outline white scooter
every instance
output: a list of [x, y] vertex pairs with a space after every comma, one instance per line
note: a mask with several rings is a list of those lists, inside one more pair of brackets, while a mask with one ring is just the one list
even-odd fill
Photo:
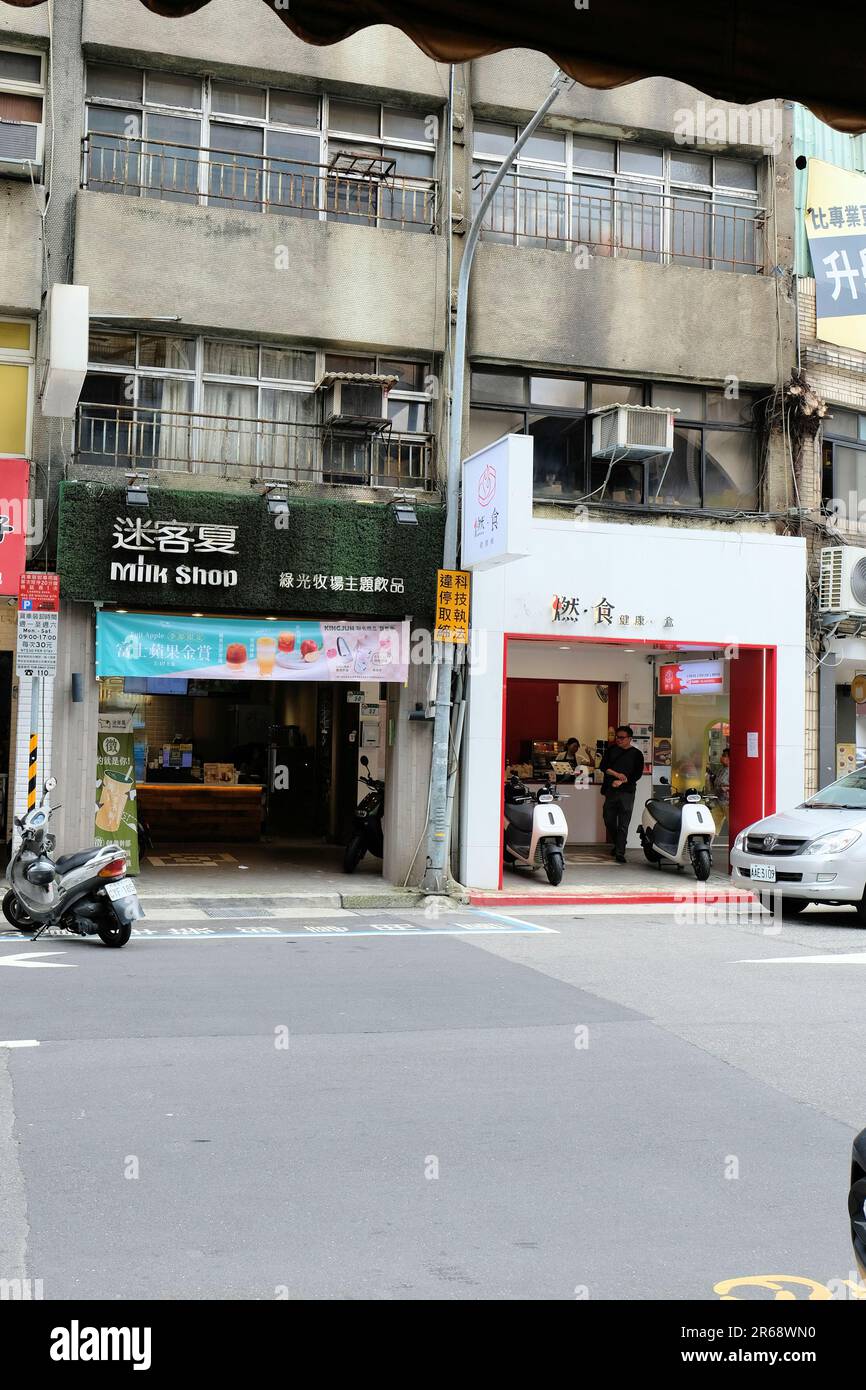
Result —
[[709, 807], [699, 792], [691, 791], [684, 794], [646, 801], [638, 834], [648, 862], [658, 865], [665, 861], [676, 864], [679, 869], [690, 861], [698, 881], [706, 881], [709, 877], [712, 865], [712, 846], [715, 835], [715, 823]]
[[549, 883], [555, 886], [560, 883], [564, 870], [563, 851], [567, 836], [568, 828], [565, 816], [558, 803], [558, 794], [554, 783], [545, 783], [534, 792], [527, 788], [515, 774], [505, 784], [504, 810], [506, 823], [504, 839], [504, 860], [506, 865], [525, 867], [534, 871], [543, 864]]

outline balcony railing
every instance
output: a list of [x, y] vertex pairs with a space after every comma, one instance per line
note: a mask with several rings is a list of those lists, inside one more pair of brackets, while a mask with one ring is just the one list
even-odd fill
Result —
[[432, 490], [434, 486], [431, 436], [408, 437], [391, 435], [386, 426], [381, 433], [358, 432], [293, 421], [256, 419], [83, 402], [78, 406], [75, 457], [81, 463], [138, 471], [149, 469], [234, 479], [260, 479], [278, 483], [317, 483]]
[[[497, 192], [485, 218], [482, 236], [488, 240], [574, 252], [583, 245], [592, 254], [755, 274], [764, 271], [765, 212], [754, 204], [729, 198], [703, 199], [698, 193], [664, 194], [639, 186], [603, 188], [534, 176], [510, 175]], [[473, 184], [476, 207], [493, 180], [492, 170], [477, 170]]]
[[90, 132], [82, 141], [82, 186], [89, 189], [176, 202], [225, 206], [241, 210], [420, 231], [433, 231], [436, 218], [436, 180], [396, 174], [392, 160], [368, 155], [345, 160], [346, 167], [334, 167], [275, 157], [239, 154], [228, 151]]

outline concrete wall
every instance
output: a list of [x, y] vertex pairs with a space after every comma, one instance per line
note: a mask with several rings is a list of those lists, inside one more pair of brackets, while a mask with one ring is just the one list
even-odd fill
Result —
[[261, 0], [214, 0], [197, 13], [174, 21], [149, 12], [136, 0], [84, 0], [83, 45], [90, 53], [110, 59], [194, 71], [233, 74], [248, 70], [259, 80], [283, 81], [288, 73], [305, 79], [298, 85], [316, 88], [324, 79], [332, 90], [364, 89], [387, 99], [397, 92], [423, 94], [441, 106], [447, 85], [447, 66], [430, 61], [402, 32], [383, 26], [372, 27], [338, 44], [319, 47], [302, 42]]
[[432, 743], [432, 723], [408, 720], [417, 702], [425, 703], [430, 671], [429, 665], [410, 664], [407, 685], [398, 687], [389, 686], [388, 720], [393, 724], [394, 743], [389, 752], [386, 774], [386, 798], [384, 824], [384, 852], [383, 873], [386, 880], [402, 885], [408, 874], [410, 884], [417, 884], [423, 876], [426, 865], [425, 846], [422, 842], [413, 863], [413, 856], [425, 829]]
[[44, 47], [48, 39], [48, 5], [43, 4], [21, 9], [0, 2], [0, 38], [18, 40], [24, 45], [36, 41], [34, 46]]
[[473, 271], [469, 338], [472, 360], [588, 368], [712, 382], [734, 372], [744, 384], [773, 383], [777, 373], [776, 324], [776, 286], [773, 278], [593, 256], [587, 269], [577, 270], [568, 253], [486, 243], [479, 246]]
[[44, 190], [40, 187], [34, 190], [29, 180], [0, 180], [0, 266], [4, 267], [0, 281], [0, 307], [2, 311], [22, 314], [39, 312], [42, 284], [42, 231], [39, 211], [43, 204]]
[[185, 327], [240, 332], [308, 342], [377, 347], [383, 350], [426, 352], [442, 349], [444, 329], [444, 243], [436, 236], [138, 199], [84, 190], [79, 193], [76, 214], [75, 282], [91, 285], [91, 315], [106, 313], [142, 318], [180, 313]]
[[[52, 831], [58, 835], [58, 852], [69, 853], [93, 844], [95, 803], [96, 755], [99, 710], [98, 683], [95, 676], [95, 625], [93, 605], [62, 601], [59, 622], [58, 665], [56, 679], [43, 685], [53, 686], [53, 708], [46, 711], [48, 722], [53, 725], [50, 771], [59, 783], [51, 799], [62, 807], [52, 821]], [[71, 674], [81, 672], [85, 699], [73, 704], [71, 696]], [[22, 698], [21, 720], [26, 724], [30, 704]], [[30, 683], [22, 681], [22, 697]], [[48, 774], [40, 769], [40, 778]]]

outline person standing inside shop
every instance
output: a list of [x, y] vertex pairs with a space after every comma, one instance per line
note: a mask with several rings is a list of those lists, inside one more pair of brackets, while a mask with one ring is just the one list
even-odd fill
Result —
[[633, 809], [637, 783], [644, 770], [643, 752], [632, 744], [633, 730], [629, 725], [617, 726], [613, 747], [609, 746], [602, 758], [601, 769], [604, 774], [602, 785], [602, 794], [604, 798], [603, 817], [606, 828], [614, 839], [613, 852], [616, 862], [625, 863], [625, 851], [628, 831]]

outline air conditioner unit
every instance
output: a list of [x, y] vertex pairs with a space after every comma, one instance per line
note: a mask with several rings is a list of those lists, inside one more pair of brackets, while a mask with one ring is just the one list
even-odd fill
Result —
[[319, 385], [323, 393], [323, 417], [325, 425], [362, 428], [379, 428], [387, 421], [387, 394], [397, 380], [396, 376], [359, 373], [326, 373]]
[[846, 614], [866, 616], [866, 549], [852, 546], [822, 547], [820, 558], [819, 609], [820, 613]]
[[43, 127], [41, 123], [19, 122], [0, 119], [0, 172], [4, 175], [19, 175], [23, 177], [38, 176], [41, 170], [42, 161]]
[[628, 462], [639, 461], [662, 454], [669, 454], [673, 449], [674, 411], [658, 407], [642, 407], [626, 405], [614, 405], [593, 413], [592, 454], [593, 458]]

